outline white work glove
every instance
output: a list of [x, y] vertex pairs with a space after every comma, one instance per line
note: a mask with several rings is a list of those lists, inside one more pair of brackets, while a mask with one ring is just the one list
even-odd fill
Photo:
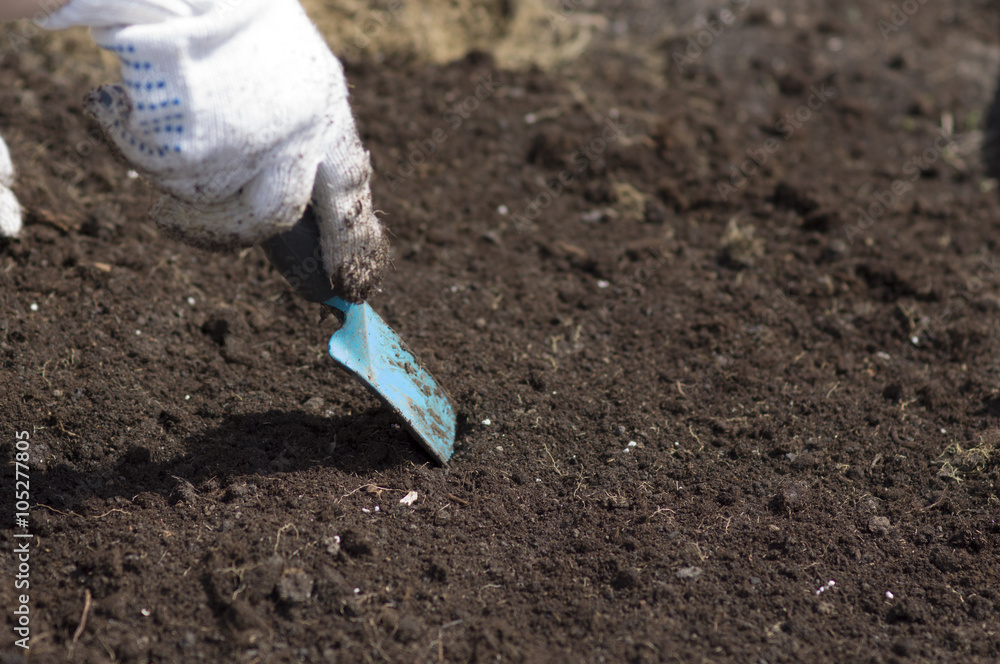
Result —
[[312, 198], [319, 223], [324, 264], [338, 295], [360, 302], [376, 288], [389, 259], [384, 230], [372, 211], [370, 158], [360, 142], [351, 112], [343, 69], [296, 0], [73, 0], [44, 22], [46, 28], [90, 25], [96, 44], [120, 57], [122, 81], [119, 85], [101, 87], [88, 96], [86, 106], [128, 162], [166, 194], [152, 210], [153, 218], [166, 232], [190, 244], [215, 250], [252, 246], [295, 224]]
[[6, 143], [0, 137], [0, 237], [5, 238], [17, 237], [22, 227], [21, 211], [19, 203], [10, 188], [14, 181], [14, 169]]

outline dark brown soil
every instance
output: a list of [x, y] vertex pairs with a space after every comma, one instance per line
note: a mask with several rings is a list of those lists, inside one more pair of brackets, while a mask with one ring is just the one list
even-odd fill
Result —
[[[437, 662], [994, 662], [1000, 660], [1000, 279], [998, 194], [978, 152], [1000, 62], [1000, 10], [994, 2], [924, 3], [893, 32], [890, 3], [730, 3], [736, 20], [713, 35], [695, 23], [697, 4], [607, 0], [608, 29], [582, 61], [562, 72], [504, 73], [483, 54], [443, 67], [404, 62], [352, 64], [353, 104], [377, 170], [376, 198], [394, 235], [395, 267], [374, 305], [450, 391], [461, 414], [458, 453], [448, 469], [432, 465], [388, 413], [324, 355], [331, 324], [294, 296], [257, 249], [242, 256], [205, 254], [162, 238], [144, 216], [153, 194], [114, 160], [79, 110], [91, 77], [62, 49], [9, 50], [0, 65], [0, 129], [12, 145], [27, 222], [23, 238], [0, 249], [0, 357], [4, 551], [0, 584], [5, 662]], [[30, 432], [30, 652], [15, 647], [14, 479], [15, 432]]]

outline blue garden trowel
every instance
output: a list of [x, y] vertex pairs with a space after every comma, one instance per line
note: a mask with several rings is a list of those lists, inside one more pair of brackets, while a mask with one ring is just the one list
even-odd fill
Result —
[[401, 339], [367, 303], [353, 304], [333, 295], [322, 261], [317, 222], [310, 206], [297, 224], [289, 230], [275, 236], [263, 245], [268, 258], [298, 293], [310, 301], [322, 303], [331, 308], [343, 325], [329, 338], [329, 353], [336, 362], [354, 376], [384, 404], [392, 410], [426, 451], [440, 463], [445, 464], [453, 455], [456, 423], [455, 411], [448, 396]]

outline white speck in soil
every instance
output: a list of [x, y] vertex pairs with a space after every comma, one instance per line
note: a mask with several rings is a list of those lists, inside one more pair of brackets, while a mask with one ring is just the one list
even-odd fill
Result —
[[340, 553], [340, 544], [341, 540], [339, 534], [332, 537], [323, 538], [322, 543], [325, 547], [328, 554], [332, 556], [335, 556]]
[[816, 590], [816, 594], [817, 596], [822, 594], [837, 584], [834, 580], [829, 580], [825, 585]]

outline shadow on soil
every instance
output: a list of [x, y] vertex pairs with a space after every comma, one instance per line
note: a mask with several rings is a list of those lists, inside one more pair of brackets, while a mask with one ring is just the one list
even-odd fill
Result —
[[[188, 453], [169, 459], [157, 460], [155, 451], [140, 445], [130, 447], [110, 470], [82, 472], [61, 463], [38, 475], [38, 486], [60, 488], [38, 494], [38, 504], [62, 511], [86, 511], [86, 501], [91, 498], [135, 500], [140, 493], [148, 498], [157, 494], [172, 502], [191, 499], [199, 493], [225, 489], [223, 499], [237, 496], [255, 476], [262, 478], [330, 466], [346, 473], [366, 474], [384, 472], [405, 465], [433, 464], [407, 432], [398, 425], [393, 414], [384, 408], [376, 407], [364, 412], [344, 416], [326, 417], [299, 412], [270, 411], [228, 416], [220, 426], [185, 438], [182, 444]], [[161, 422], [168, 432], [171, 423]]]

